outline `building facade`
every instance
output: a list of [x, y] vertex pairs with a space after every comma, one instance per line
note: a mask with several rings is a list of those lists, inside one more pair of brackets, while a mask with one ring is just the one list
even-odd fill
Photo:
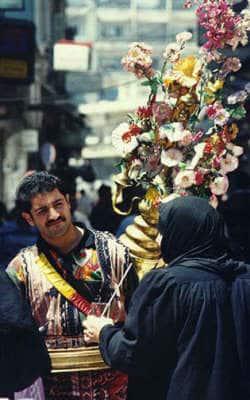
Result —
[[195, 14], [192, 10], [183, 8], [182, 0], [88, 0], [69, 0], [66, 12], [68, 25], [74, 27], [76, 32], [75, 40], [92, 42], [91, 69], [84, 74], [71, 76], [71, 80], [77, 80], [78, 84], [72, 94], [79, 103], [79, 112], [87, 116], [92, 130], [91, 137], [86, 137], [86, 146], [83, 152], [83, 158], [90, 158], [96, 167], [98, 172], [104, 179], [113, 169], [109, 166], [115, 164], [109, 158], [115, 157], [111, 144], [111, 133], [114, 127], [125, 118], [126, 114], [134, 110], [136, 106], [145, 102], [147, 90], [139, 85], [136, 78], [122, 70], [121, 59], [127, 53], [129, 43], [142, 41], [147, 43], [153, 47], [154, 67], [158, 68], [160, 58], [167, 44], [175, 39], [175, 34], [185, 30], [193, 32], [193, 40], [189, 43], [193, 53], [197, 50], [197, 26]]

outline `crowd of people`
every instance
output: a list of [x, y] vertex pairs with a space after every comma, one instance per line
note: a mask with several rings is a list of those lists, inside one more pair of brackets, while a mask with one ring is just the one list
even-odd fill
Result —
[[[128, 250], [114, 236], [118, 226], [108, 219], [109, 205], [104, 206], [105, 201], [111, 204], [110, 190], [101, 185], [99, 207], [92, 207], [86, 199], [86, 193], [82, 193], [77, 209], [90, 215], [90, 225], [78, 222], [63, 180], [44, 171], [33, 173], [23, 179], [17, 188], [15, 220], [22, 220], [23, 228], [34, 233], [31, 241], [21, 249], [13, 248], [16, 252], [1, 271], [0, 287], [1, 291], [0, 312], [0, 396], [12, 399], [31, 398], [35, 400], [85, 400], [89, 399], [122, 400], [156, 399], [161, 400], [248, 400], [250, 396], [249, 364], [250, 302], [250, 268], [241, 254], [241, 262], [232, 258], [225, 232], [225, 226], [221, 214], [209, 205], [207, 200], [191, 196], [177, 198], [160, 204], [159, 233], [157, 239], [166, 266], [149, 272], [139, 284], [133, 261]], [[66, 371], [52, 374], [48, 350], [53, 349], [77, 349], [98, 343], [103, 360], [109, 367], [96, 371]], [[110, 316], [90, 316], [92, 307], [95, 303], [105, 303]], [[2, 213], [2, 228], [8, 224], [6, 214]]]

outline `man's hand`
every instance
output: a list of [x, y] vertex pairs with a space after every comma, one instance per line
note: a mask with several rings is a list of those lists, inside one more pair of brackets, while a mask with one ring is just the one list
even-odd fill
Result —
[[90, 315], [84, 320], [83, 325], [85, 329], [84, 330], [84, 339], [86, 343], [99, 343], [99, 337], [101, 329], [106, 325], [110, 325], [111, 323], [113, 326], [113, 320], [109, 318], [103, 317], [98, 317]]

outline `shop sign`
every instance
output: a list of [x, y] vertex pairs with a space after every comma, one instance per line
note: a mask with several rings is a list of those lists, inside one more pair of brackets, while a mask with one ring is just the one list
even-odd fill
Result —
[[54, 45], [54, 49], [53, 66], [54, 70], [59, 71], [76, 71], [83, 72], [88, 70], [89, 68], [90, 55], [91, 45], [90, 43], [78, 42], [67, 40], [61, 40]]
[[34, 81], [35, 44], [35, 27], [32, 21], [12, 19], [2, 19], [0, 22], [0, 83], [28, 84]]

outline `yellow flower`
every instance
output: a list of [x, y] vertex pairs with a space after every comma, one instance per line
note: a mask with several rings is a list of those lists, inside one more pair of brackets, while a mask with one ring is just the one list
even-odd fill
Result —
[[220, 80], [216, 80], [214, 83], [210, 82], [208, 82], [208, 84], [206, 88], [205, 87], [205, 92], [210, 95], [214, 94], [215, 93], [219, 90], [223, 88], [224, 84], [224, 81]]
[[220, 80], [216, 80], [213, 84], [213, 82], [208, 82], [208, 84], [204, 90], [206, 96], [205, 100], [207, 105], [208, 104], [212, 104], [216, 98], [215, 94], [218, 90], [222, 89], [224, 85], [224, 81]]
[[239, 131], [239, 129], [236, 123], [232, 123], [232, 124], [229, 129], [230, 129], [230, 134], [231, 140], [237, 139], [236, 138]]
[[200, 76], [200, 72], [202, 65], [200, 61], [195, 57], [191, 55], [190, 55], [178, 61], [175, 65], [173, 69], [176, 79], [179, 83], [186, 87], [190, 88], [197, 84], [199, 80]]
[[172, 84], [174, 83], [175, 79], [173, 76], [167, 75], [164, 77], [163, 83], [166, 88], [167, 88]]
[[220, 140], [219, 136], [217, 134], [213, 134], [210, 138], [211, 143], [214, 145], [216, 145]]

